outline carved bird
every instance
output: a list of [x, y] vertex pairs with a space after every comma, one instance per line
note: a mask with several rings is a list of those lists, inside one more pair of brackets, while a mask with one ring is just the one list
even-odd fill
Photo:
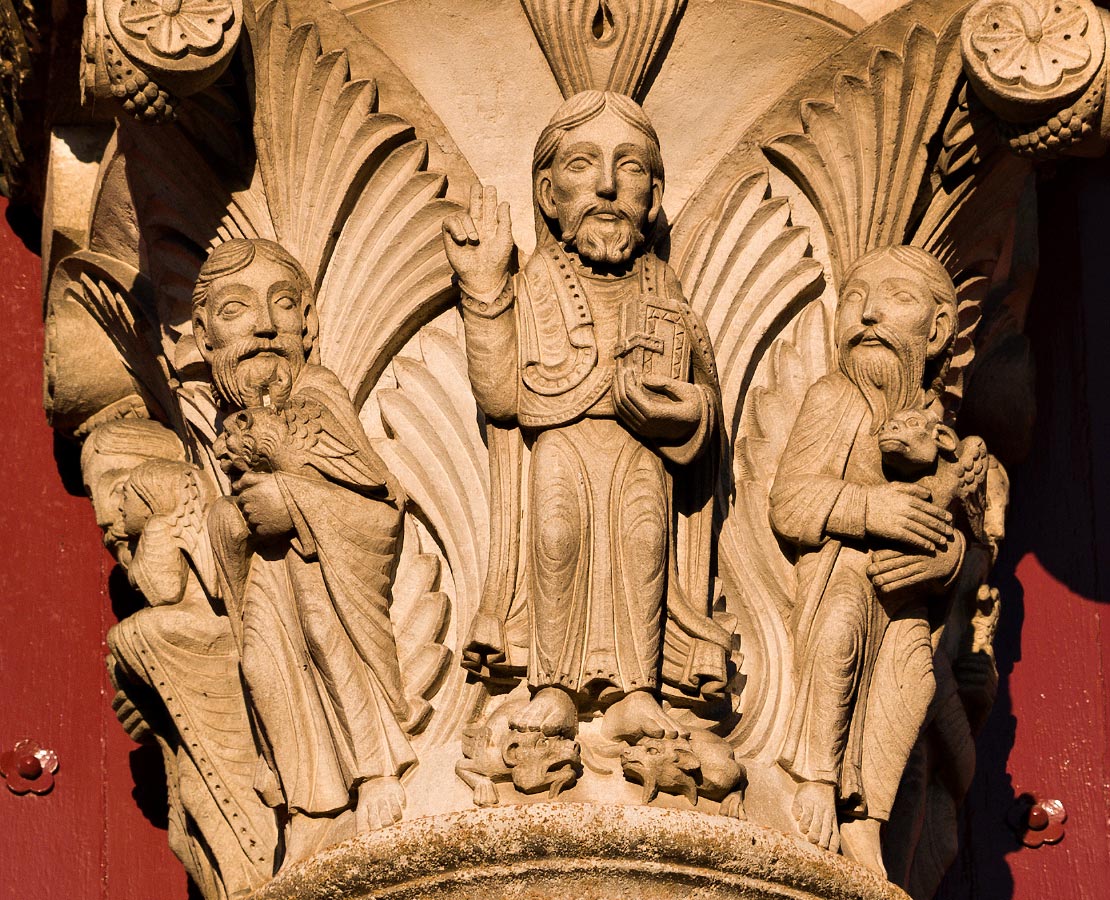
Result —
[[334, 414], [322, 404], [312, 399], [294, 397], [281, 409], [256, 407], [237, 412], [225, 420], [223, 433], [216, 449], [222, 466], [229, 474], [234, 470], [244, 473], [281, 473], [317, 477], [359, 488], [382, 483], [382, 475], [360, 451], [341, 437], [343, 430]]

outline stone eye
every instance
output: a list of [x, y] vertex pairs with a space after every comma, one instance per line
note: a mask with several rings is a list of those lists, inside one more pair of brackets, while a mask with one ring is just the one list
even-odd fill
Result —
[[220, 317], [226, 319], [232, 319], [237, 317], [243, 313], [247, 308], [245, 303], [237, 300], [230, 300], [221, 306], [219, 312]]

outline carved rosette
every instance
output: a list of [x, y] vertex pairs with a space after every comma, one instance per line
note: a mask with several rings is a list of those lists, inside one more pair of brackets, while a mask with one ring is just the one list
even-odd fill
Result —
[[226, 68], [236, 48], [243, 25], [243, 0], [90, 0], [84, 28], [83, 49], [86, 58], [83, 78], [86, 97], [112, 97], [120, 102], [126, 112], [139, 121], [156, 124], [172, 121], [179, 98], [198, 92], [214, 82]]
[[1080, 145], [1096, 144], [1101, 135], [1106, 88], [1106, 13], [1087, 0], [979, 0], [966, 13], [961, 30], [961, 46], [965, 71], [978, 99], [998, 117], [1001, 134], [1013, 152], [1037, 160], [1070, 152], [1082, 152]]
[[[523, 0], [506, 19], [546, 77], [510, 84], [529, 104], [568, 99], [554, 123], [474, 168], [463, 154], [482, 129], [401, 66], [405, 47], [323, 0], [92, 0], [85, 23], [85, 91], [124, 103], [88, 191], [89, 229], [47, 274], [45, 404], [53, 427], [81, 443], [82, 472], [107, 546], [148, 604], [109, 632], [113, 708], [130, 736], [159, 745], [167, 773], [171, 846], [207, 900], [423, 895], [675, 897], [690, 889], [762, 898], [930, 898], [955, 855], [958, 810], [974, 769], [974, 743], [998, 684], [992, 641], [1002, 602], [989, 577], [1005, 528], [1008, 448], [1022, 445], [1024, 417], [991, 415], [1028, 376], [1020, 352], [1035, 219], [1032, 167], [981, 126], [993, 116], [1022, 156], [1075, 149], [1098, 131], [1105, 69], [1102, 18], [1086, 0], [978, 2], [915, 0], [839, 42], [726, 143], [685, 117], [685, 92], [655, 86], [669, 65], [701, 66], [685, 48], [714, 36], [695, 0]], [[532, 208], [505, 208], [491, 182], [512, 170], [530, 174]], [[700, 173], [668, 202], [662, 173], [679, 146]], [[512, 224], [535, 216], [540, 244], [531, 255], [515, 245]]]

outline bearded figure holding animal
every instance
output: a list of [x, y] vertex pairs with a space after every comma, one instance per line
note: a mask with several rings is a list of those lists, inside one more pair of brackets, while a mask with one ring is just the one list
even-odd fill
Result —
[[809, 388], [786, 446], [770, 495], [771, 524], [780, 537], [796, 547], [797, 591], [793, 613], [795, 698], [778, 762], [797, 784], [792, 809], [799, 831], [811, 841], [884, 872], [882, 838], [907, 761], [924, 725], [937, 687], [933, 670], [934, 634], [947, 615], [970, 542], [980, 539], [988, 455], [980, 438], [959, 439], [945, 423], [940, 395], [951, 354], [957, 315], [956, 292], [949, 274], [933, 256], [913, 246], [893, 246], [869, 252], [847, 268], [839, 295], [835, 331], [839, 367]]
[[231, 621], [241, 648], [242, 670], [261, 751], [255, 786], [266, 803], [278, 809], [285, 826], [285, 865], [305, 857], [319, 847], [400, 820], [405, 798], [399, 778], [416, 760], [406, 734], [417, 729], [429, 710], [424, 700], [409, 697], [401, 676], [390, 613], [391, 587], [399, 553], [405, 495], [370, 445], [346, 390], [333, 372], [319, 364], [313, 287], [300, 264], [281, 245], [265, 240], [232, 240], [217, 247], [202, 266], [194, 294], [194, 336], [211, 368], [213, 383], [224, 413], [215, 451], [232, 483], [233, 498], [218, 499], [209, 516], [209, 528]]

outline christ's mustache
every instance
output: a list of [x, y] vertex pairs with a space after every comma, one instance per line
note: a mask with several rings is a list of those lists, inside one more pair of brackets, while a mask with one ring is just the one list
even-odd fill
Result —
[[641, 211], [638, 207], [619, 200], [615, 201], [600, 201], [591, 199], [583, 202], [570, 211], [563, 226], [562, 240], [567, 243], [573, 243], [584, 219], [589, 216], [604, 215], [611, 215], [624, 220], [639, 230], [639, 221], [642, 217]]

